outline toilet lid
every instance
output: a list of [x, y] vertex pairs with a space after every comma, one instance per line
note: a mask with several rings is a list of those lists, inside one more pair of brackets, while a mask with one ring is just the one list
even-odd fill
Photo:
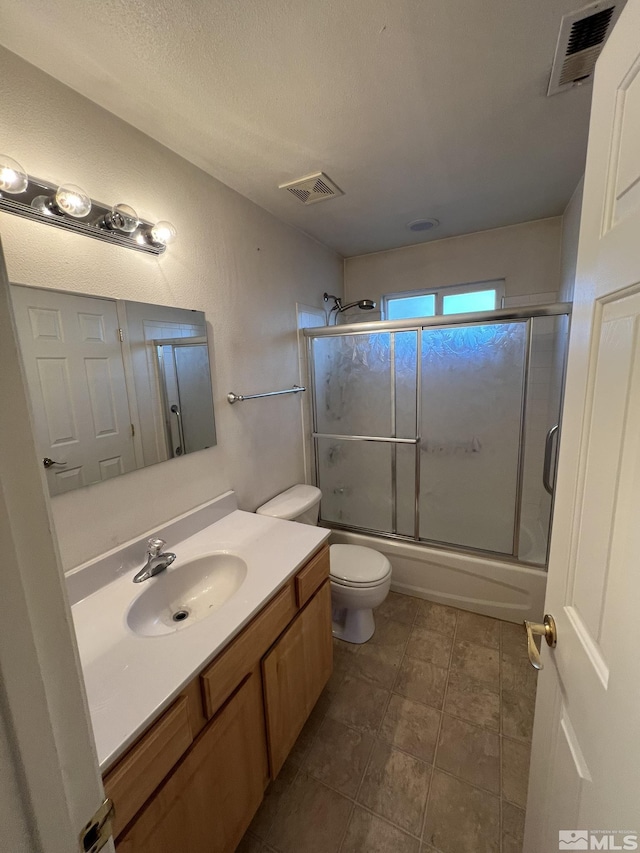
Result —
[[336, 544], [330, 546], [330, 575], [339, 582], [343, 581], [352, 584], [361, 584], [365, 585], [376, 583], [384, 579], [391, 572], [391, 566], [388, 559], [381, 553], [373, 549], [361, 546]]

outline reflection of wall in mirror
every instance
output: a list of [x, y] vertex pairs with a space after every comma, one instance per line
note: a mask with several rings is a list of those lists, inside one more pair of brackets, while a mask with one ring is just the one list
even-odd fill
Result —
[[183, 309], [126, 301], [125, 306], [127, 331], [125, 344], [131, 356], [139, 430], [139, 438], [145, 466], [169, 459], [174, 455], [168, 441], [163, 402], [161, 382], [157, 365], [156, 340], [206, 336], [204, 313]]
[[216, 435], [211, 386], [208, 345], [205, 337], [192, 336], [169, 340], [165, 338], [155, 342], [156, 346], [167, 436], [170, 446], [171, 455], [177, 456], [211, 447], [216, 444]]

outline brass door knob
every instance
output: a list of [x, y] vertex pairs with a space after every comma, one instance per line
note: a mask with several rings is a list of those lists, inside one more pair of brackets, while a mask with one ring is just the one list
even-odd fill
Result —
[[543, 666], [538, 649], [534, 640], [534, 635], [544, 636], [548, 646], [554, 648], [557, 644], [557, 632], [555, 620], [550, 614], [545, 614], [543, 623], [538, 623], [530, 622], [525, 620], [524, 623], [527, 635], [527, 647], [529, 659], [532, 666], [537, 670], [542, 670]]

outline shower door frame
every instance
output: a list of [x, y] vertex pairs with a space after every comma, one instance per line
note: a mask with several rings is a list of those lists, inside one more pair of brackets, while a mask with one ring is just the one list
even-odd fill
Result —
[[[307, 339], [307, 360], [311, 390], [313, 454], [313, 468], [316, 486], [320, 481], [318, 450], [318, 439], [333, 439], [343, 441], [359, 441], [391, 444], [392, 532], [383, 531], [330, 521], [331, 528], [357, 533], [368, 534], [465, 554], [481, 556], [546, 571], [555, 496], [551, 494], [551, 508], [545, 560], [544, 564], [529, 562], [518, 557], [522, 510], [527, 408], [533, 337], [533, 319], [540, 317], [568, 316], [567, 339], [569, 335], [572, 303], [553, 303], [516, 308], [400, 320], [381, 320], [305, 329], [303, 333]], [[507, 323], [511, 321], [526, 322], [527, 328], [524, 358], [514, 520], [513, 546], [510, 554], [427, 539], [420, 537], [421, 431], [422, 330], [435, 327], [455, 327]], [[416, 405], [415, 436], [411, 438], [399, 438], [394, 435], [396, 431], [395, 335], [390, 333], [391, 436], [344, 435], [318, 432], [315, 364], [313, 356], [313, 340], [318, 338], [368, 334], [378, 332], [412, 332], [416, 332]], [[397, 470], [396, 451], [398, 445], [415, 446], [414, 535], [397, 533]], [[561, 437], [561, 417], [568, 346], [564, 349], [556, 451]], [[320, 517], [320, 523], [330, 524]]]

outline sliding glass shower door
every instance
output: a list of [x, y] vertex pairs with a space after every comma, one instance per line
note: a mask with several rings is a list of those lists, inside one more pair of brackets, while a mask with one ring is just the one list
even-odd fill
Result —
[[520, 446], [528, 333], [527, 321], [423, 329], [421, 336], [421, 386], [419, 535], [421, 539], [504, 554], [513, 554], [520, 461]]
[[316, 477], [322, 492], [321, 519], [330, 525], [515, 558], [542, 566], [546, 560], [551, 500], [548, 485], [543, 487], [543, 470], [550, 471], [557, 442], [549, 444], [549, 429], [558, 423], [568, 322], [561, 305], [546, 313], [503, 317], [488, 312], [473, 319], [441, 318], [415, 329], [391, 320], [377, 324], [381, 329], [309, 330], [313, 400]]
[[[397, 470], [398, 446], [409, 445], [411, 478], [409, 496], [414, 493], [416, 425], [416, 332], [376, 332], [319, 338], [314, 341], [313, 352], [316, 451], [318, 484], [323, 493], [322, 509], [323, 519], [332, 523], [391, 533], [398, 533]], [[413, 520], [413, 501], [409, 500], [408, 514]]]

